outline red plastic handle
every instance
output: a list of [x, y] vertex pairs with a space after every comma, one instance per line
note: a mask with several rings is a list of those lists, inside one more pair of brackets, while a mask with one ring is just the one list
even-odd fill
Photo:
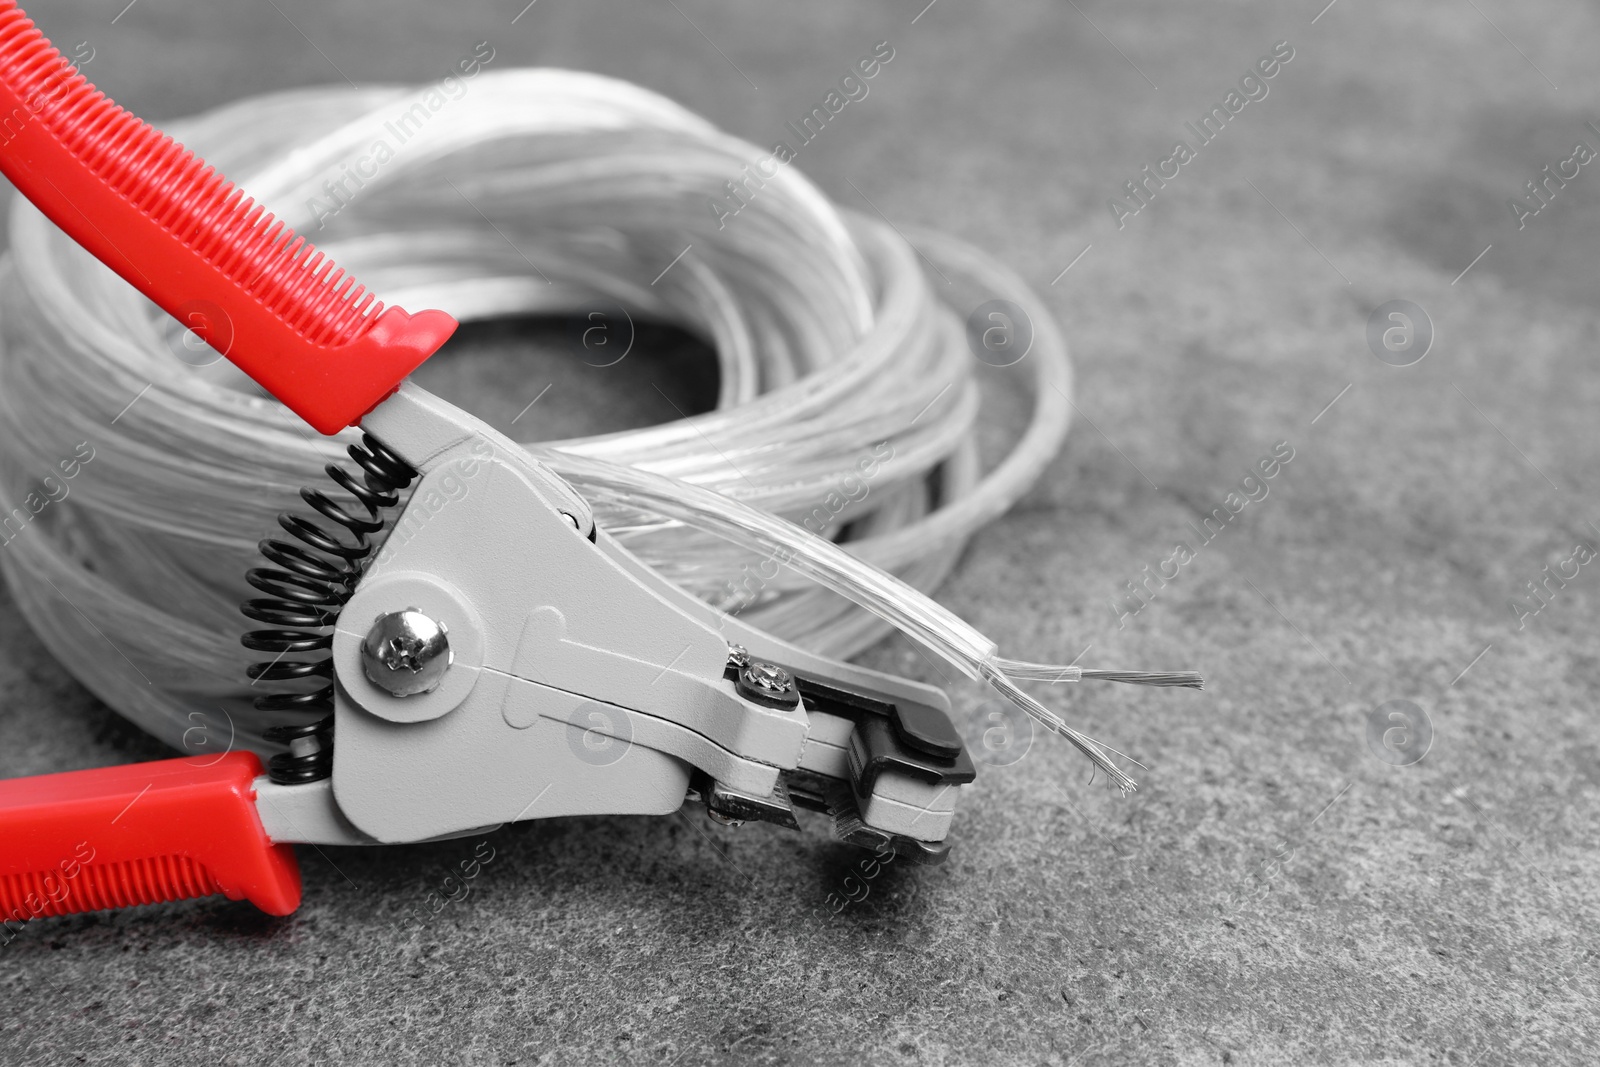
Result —
[[314, 248], [184, 147], [117, 106], [87, 82], [42, 35], [13, 0], [0, 0], [0, 172], [63, 231], [230, 360], [324, 435], [356, 423], [451, 336], [458, 323], [442, 311], [413, 314], [382, 304]]
[[253, 782], [263, 768], [254, 753], [232, 752], [217, 760], [175, 759], [0, 781], [0, 920], [11, 930], [33, 918], [222, 894], [233, 900], [247, 899], [269, 914], [286, 915], [298, 907], [302, 887], [292, 846], [269, 841], [255, 809]]

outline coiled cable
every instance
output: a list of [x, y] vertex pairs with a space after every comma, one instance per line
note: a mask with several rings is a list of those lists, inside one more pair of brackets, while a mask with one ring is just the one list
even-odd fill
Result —
[[[454, 88], [323, 88], [250, 98], [169, 127], [171, 131], [393, 304], [444, 309], [464, 321], [619, 305], [633, 318], [680, 324], [714, 343], [721, 376], [716, 410], [653, 427], [529, 446], [593, 502], [599, 522], [642, 558], [697, 595], [773, 633], [832, 655], [850, 656], [887, 633], [886, 616], [1003, 690], [1016, 688], [985, 638], [861, 561], [926, 591], [946, 576], [967, 538], [1023, 494], [1063, 444], [1073, 383], [1063, 338], [1023, 280], [966, 245], [934, 233], [915, 233], [915, 248], [885, 223], [837, 208], [790, 164], [751, 180], [751, 163], [768, 155], [660, 96], [623, 81], [559, 69], [487, 70]], [[0, 564], [21, 609], [48, 647], [99, 697], [158, 737], [193, 748], [195, 729], [267, 752], [272, 718], [256, 708], [241, 669], [239, 603], [257, 540], [358, 434], [322, 440], [223, 361], [199, 367], [182, 329], [17, 198], [11, 206], [11, 250], [0, 271], [0, 511], [26, 515], [0, 550]], [[929, 281], [921, 256], [940, 273], [1025, 306], [1033, 340], [1020, 369], [1031, 377], [1035, 401], [1028, 428], [993, 469], [981, 470], [974, 431], [980, 396], [963, 320]], [[1029, 707], [1127, 787], [1133, 785], [1098, 748], [1041, 707]], [[800, 545], [800, 561], [768, 578], [763, 556], [781, 544]], [[732, 219], [707, 207], [737, 179], [746, 199]], [[83, 441], [96, 457], [68, 482], [57, 465]], [[813, 545], [777, 515], [847, 544], [849, 552]]]

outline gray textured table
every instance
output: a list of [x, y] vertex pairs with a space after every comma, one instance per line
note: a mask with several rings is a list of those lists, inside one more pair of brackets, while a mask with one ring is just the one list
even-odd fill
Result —
[[[810, 147], [802, 166], [840, 201], [863, 207], [848, 180], [895, 222], [944, 226], [1006, 257], [1047, 292], [1076, 349], [1082, 413], [1064, 456], [1013, 514], [978, 537], [941, 598], [1018, 653], [1043, 657], [1093, 644], [1094, 662], [1202, 668], [1206, 694], [1089, 689], [1065, 697], [1073, 720], [1147, 764], [1138, 795], [1120, 800], [1064, 745], [1043, 737], [1020, 762], [984, 773], [955, 824], [962, 844], [944, 869], [884, 872], [866, 899], [833, 918], [826, 903], [855, 860], [820, 830], [716, 829], [700, 817], [565, 820], [504, 829], [473, 893], [419, 927], [406, 916], [476, 842], [378, 850], [304, 849], [305, 906], [283, 921], [222, 901], [35, 923], [0, 952], [0, 1060], [19, 1063], [582, 1063], [1582, 1062], [1596, 1047], [1597, 804], [1600, 761], [1597, 571], [1585, 566], [1535, 614], [1509, 606], [1525, 583], [1599, 541], [1595, 262], [1600, 177], [1583, 168], [1520, 230], [1508, 200], [1582, 141], [1596, 147], [1595, 11], [1547, 2], [1231, 5], [935, 3], [768, 5], [538, 2], [434, 5], [238, 5], [39, 3], [33, 13], [57, 41], [93, 43], [93, 78], [138, 113], [170, 117], [271, 88], [338, 80], [423, 80], [487, 37], [499, 62], [588, 67], [642, 81], [758, 142], [810, 107], [856, 56], [886, 38], [898, 53], [863, 100]], [[165, 755], [74, 684], [0, 599], [0, 774], [27, 774]], [[679, 375], [685, 404], [710, 401], [703, 351], [665, 337], [624, 376], [567, 382], [575, 396], [608, 396], [621, 423], [671, 418], [643, 375]], [[445, 391], [488, 398], [512, 358], [538, 358], [539, 332], [484, 327], [476, 354], [432, 371]], [[1295, 55], [1193, 160], [1169, 165], [1174, 142], [1282, 39]], [[1368, 348], [1368, 313], [1392, 298], [1421, 304], [1437, 334], [1420, 364], [1388, 367]], [[1367, 738], [1374, 709], [1403, 698], [1423, 709], [1434, 733], [1427, 757], [1411, 767], [1381, 762]], [[1191, 532], [1281, 440], [1295, 458], [1207, 545]], [[1112, 598], [1182, 541], [1196, 552], [1121, 628]], [[1136, 215], [1106, 204], [1147, 165], [1177, 172]], [[867, 659], [924, 678], [925, 664], [897, 641]], [[553, 433], [600, 424], [575, 401]], [[957, 691], [969, 722], [983, 693]]]

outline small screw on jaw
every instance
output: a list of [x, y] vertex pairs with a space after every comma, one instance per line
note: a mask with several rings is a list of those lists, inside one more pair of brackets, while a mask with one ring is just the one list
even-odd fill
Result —
[[787, 670], [777, 665], [753, 659], [744, 647], [730, 644], [728, 664], [736, 670], [735, 687], [740, 695], [753, 702], [771, 707], [790, 709], [798, 707], [801, 698], [793, 676]]
[[783, 668], [767, 663], [750, 662], [741, 669], [741, 681], [747, 685], [764, 693], [776, 697], [788, 693], [793, 687], [793, 682], [789, 673]]

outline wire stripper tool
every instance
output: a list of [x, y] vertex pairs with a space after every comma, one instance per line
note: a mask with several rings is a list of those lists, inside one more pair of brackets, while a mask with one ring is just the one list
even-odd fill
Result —
[[314, 515], [287, 514], [248, 579], [263, 595], [243, 607], [262, 626], [243, 641], [263, 658], [248, 674], [272, 691], [257, 703], [285, 721], [270, 737], [287, 747], [264, 768], [254, 753], [175, 759], [0, 782], [0, 916], [15, 919], [219, 894], [283, 915], [297, 907], [301, 889], [292, 843], [377, 844], [446, 838], [517, 820], [569, 815], [673, 813], [692, 797], [723, 821], [762, 820], [797, 828], [796, 808], [826, 811], [838, 838], [926, 863], [943, 859], [957, 795], [975, 774], [941, 690], [810, 654], [713, 610], [659, 576], [597, 527], [583, 498], [518, 444], [406, 379], [453, 334], [457, 322], [441, 311], [408, 312], [384, 305], [201, 160], [95, 91], [10, 0], [0, 0], [0, 172], [65, 232], [325, 435], [359, 424], [366, 438], [348, 451], [359, 472], [328, 466], [342, 493], [301, 492]]

